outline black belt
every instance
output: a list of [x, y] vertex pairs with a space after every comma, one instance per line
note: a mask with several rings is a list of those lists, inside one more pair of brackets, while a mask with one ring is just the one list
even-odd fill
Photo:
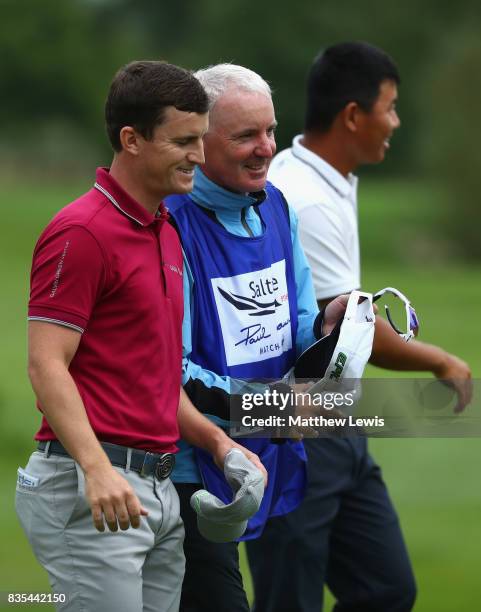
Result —
[[[128, 467], [132, 470], [137, 472], [143, 477], [153, 475], [158, 479], [165, 479], [169, 477], [175, 465], [175, 455], [171, 453], [158, 454], [102, 442], [101, 445], [113, 465], [119, 467], [124, 468]], [[52, 440], [48, 448], [47, 453], [71, 457], [69, 453], [58, 440]], [[42, 441], [38, 445], [38, 451], [46, 452], [48, 442]], [[128, 458], [129, 450], [131, 451], [130, 464], [128, 464]]]

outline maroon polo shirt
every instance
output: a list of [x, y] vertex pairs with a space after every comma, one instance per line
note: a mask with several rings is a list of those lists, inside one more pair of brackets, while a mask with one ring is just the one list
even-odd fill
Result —
[[[100, 440], [155, 452], [175, 452], [178, 436], [177, 413], [181, 381], [183, 295], [181, 246], [175, 230], [166, 222], [167, 212], [161, 203], [158, 216], [153, 216], [124, 191], [105, 169], [98, 169], [94, 188], [59, 212], [40, 236], [33, 255], [28, 319], [66, 326], [82, 334], [79, 346], [69, 369], [82, 397], [91, 426]], [[50, 440], [56, 437], [44, 416], [36, 440]]]

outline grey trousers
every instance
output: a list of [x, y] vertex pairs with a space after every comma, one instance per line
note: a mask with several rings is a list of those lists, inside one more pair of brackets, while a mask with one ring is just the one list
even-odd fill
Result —
[[18, 516], [36, 557], [48, 573], [54, 593], [65, 594], [65, 603], [57, 604], [57, 611], [82, 612], [173, 612], [178, 611], [185, 563], [183, 551], [184, 528], [179, 513], [179, 499], [170, 479], [156, 480], [152, 477], [143, 478], [136, 472], [114, 468], [129, 481], [149, 515], [141, 518], [141, 526], [137, 529], [97, 532], [93, 524], [90, 509], [85, 497], [83, 472], [71, 458], [51, 454], [48, 458], [44, 453], [36, 451], [32, 455], [24, 471], [19, 469], [16, 497], [16, 508]]

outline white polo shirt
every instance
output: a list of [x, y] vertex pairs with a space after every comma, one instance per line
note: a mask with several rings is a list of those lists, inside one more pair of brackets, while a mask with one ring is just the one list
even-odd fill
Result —
[[302, 134], [294, 138], [292, 147], [281, 152], [272, 161], [269, 172], [269, 180], [283, 192], [289, 204], [297, 212], [299, 235], [311, 268], [317, 299], [327, 299], [360, 287], [360, 262], [357, 207], [357, 177], [350, 174], [347, 179], [320, 157], [300, 144]]

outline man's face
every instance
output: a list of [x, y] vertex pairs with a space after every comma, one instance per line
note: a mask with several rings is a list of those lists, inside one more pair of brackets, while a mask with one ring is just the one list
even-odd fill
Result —
[[243, 193], [260, 191], [265, 187], [269, 165], [276, 149], [274, 134], [276, 123], [274, 110], [271, 97], [260, 93], [229, 89], [219, 98], [210, 113], [210, 127], [204, 138], [205, 157], [206, 161], [203, 170], [207, 177], [217, 184], [233, 192]]
[[384, 159], [386, 152], [390, 145], [390, 139], [393, 133], [400, 125], [400, 121], [396, 111], [397, 91], [397, 86], [395, 82], [391, 80], [386, 80], [381, 83], [379, 94], [371, 110], [367, 113], [360, 111], [358, 118], [358, 129], [356, 135], [356, 141], [359, 164], [379, 163]]
[[163, 122], [155, 128], [150, 141], [139, 136], [139, 156], [141, 177], [137, 177], [144, 182], [144, 187], [151, 193], [155, 193], [158, 198], [162, 199], [171, 194], [180, 194], [190, 192], [193, 187], [193, 175], [195, 166], [204, 162], [203, 143], [202, 139], [208, 128], [208, 113], [202, 114], [180, 111], [172, 106], [165, 109]]

